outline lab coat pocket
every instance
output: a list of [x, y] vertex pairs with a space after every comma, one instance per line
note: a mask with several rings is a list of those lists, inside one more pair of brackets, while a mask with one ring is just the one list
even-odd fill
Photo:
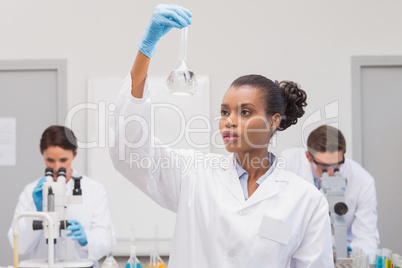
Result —
[[290, 239], [293, 227], [293, 225], [282, 221], [278, 220], [265, 216], [264, 216], [261, 223], [259, 231], [260, 236], [280, 243], [286, 245], [288, 244]]

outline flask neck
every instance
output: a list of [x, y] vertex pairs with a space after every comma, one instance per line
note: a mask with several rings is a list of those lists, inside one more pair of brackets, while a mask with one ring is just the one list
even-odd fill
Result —
[[187, 37], [188, 27], [185, 27], [181, 29], [181, 37], [180, 46], [179, 61], [184, 60], [186, 60], [187, 54]]

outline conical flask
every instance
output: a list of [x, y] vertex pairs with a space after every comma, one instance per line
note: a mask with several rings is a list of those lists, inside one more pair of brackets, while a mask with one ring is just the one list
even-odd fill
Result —
[[150, 263], [149, 268], [166, 268], [166, 266], [162, 259], [159, 255], [159, 228], [157, 224], [155, 227], [155, 247], [153, 251], [151, 252], [150, 257]]
[[125, 268], [142, 268], [141, 264], [136, 255], [136, 245], [135, 240], [136, 242], [135, 232], [135, 228], [133, 227], [131, 227], [130, 242], [130, 257], [127, 262]]
[[[103, 263], [101, 268], [119, 268], [118, 264], [112, 255], [111, 250], [112, 252], [112, 247], [109, 252], [109, 250], [108, 249], [107, 255]], [[112, 232], [110, 224], [108, 227], [108, 233], [110, 241], [110, 245], [112, 245], [112, 240], [113, 242], [112, 236]]]

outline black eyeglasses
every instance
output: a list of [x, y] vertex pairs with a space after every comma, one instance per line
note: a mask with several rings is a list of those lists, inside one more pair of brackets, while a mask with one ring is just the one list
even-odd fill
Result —
[[311, 153], [309, 153], [313, 162], [318, 166], [323, 167], [321, 168], [326, 168], [330, 167], [334, 168], [342, 164], [344, 164], [345, 160], [345, 158], [343, 154], [343, 158], [340, 162], [328, 164], [326, 163], [321, 163], [316, 161], [314, 157]]

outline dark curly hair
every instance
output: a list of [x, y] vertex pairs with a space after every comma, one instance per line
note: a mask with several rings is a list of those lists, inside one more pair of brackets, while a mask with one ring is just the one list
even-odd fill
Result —
[[304, 107], [307, 106], [307, 95], [304, 90], [300, 89], [299, 85], [291, 81], [284, 80], [280, 82], [276, 81], [275, 82], [261, 75], [252, 74], [239, 77], [230, 85], [235, 87], [250, 86], [260, 89], [261, 97], [265, 100], [266, 106], [266, 114], [270, 116], [278, 113], [281, 117], [281, 121], [278, 130], [281, 131], [286, 129], [292, 125], [297, 123], [298, 119], [305, 114]]

